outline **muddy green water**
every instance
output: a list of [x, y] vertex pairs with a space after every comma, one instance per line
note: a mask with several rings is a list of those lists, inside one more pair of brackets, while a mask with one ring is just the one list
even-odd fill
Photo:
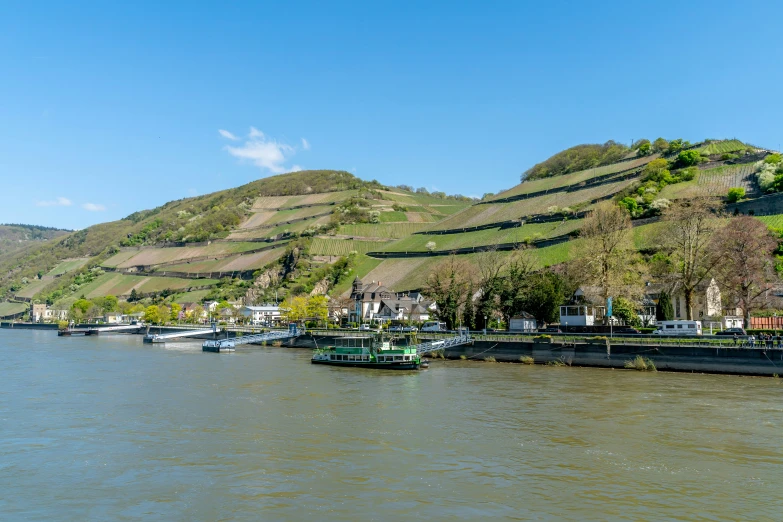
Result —
[[0, 520], [175, 520], [189, 521], [244, 520], [783, 520], [783, 384], [775, 379], [548, 367], [444, 361], [416, 374], [311, 366], [308, 351], [261, 347], [228, 355], [202, 353], [198, 342], [161, 347], [142, 345], [140, 337], [58, 338], [51, 332], [1, 330], [0, 339]]

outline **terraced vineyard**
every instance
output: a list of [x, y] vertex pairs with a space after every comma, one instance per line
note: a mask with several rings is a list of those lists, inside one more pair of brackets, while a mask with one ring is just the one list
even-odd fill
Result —
[[422, 252], [427, 251], [427, 243], [434, 243], [433, 250], [439, 251], [489, 245], [507, 243], [528, 242], [569, 233], [581, 227], [582, 220], [576, 219], [557, 222], [534, 224], [526, 224], [520, 227], [504, 229], [499, 228], [453, 234], [431, 235], [414, 235], [388, 245], [380, 251], [393, 252]]
[[338, 229], [338, 234], [352, 237], [363, 238], [398, 239], [406, 237], [417, 232], [425, 229], [430, 225], [426, 223], [418, 223], [408, 222], [406, 223], [359, 224], [347, 225], [343, 225]]
[[205, 256], [224, 257], [228, 255], [261, 248], [263, 244], [248, 242], [222, 242], [204, 246], [192, 247], [172, 247], [150, 248], [131, 251], [133, 255], [128, 255], [129, 250], [121, 252], [105, 261], [103, 265], [109, 267], [125, 268], [135, 266], [152, 266], [168, 262], [184, 260]]
[[285, 252], [285, 248], [282, 247], [273, 249], [249, 254], [238, 255], [215, 260], [213, 259], [173, 265], [167, 265], [156, 269], [156, 272], [166, 273], [169, 272], [182, 272], [195, 274], [215, 272], [223, 272], [228, 273], [259, 269], [280, 258]]
[[773, 214], [775, 215], [761, 216], [755, 216], [764, 223], [771, 228], [780, 230], [783, 229], [783, 214]]
[[427, 230], [444, 230], [465, 228], [519, 219], [525, 216], [547, 213], [550, 207], [577, 207], [581, 210], [588, 208], [587, 202], [614, 194], [635, 181], [633, 179], [616, 182], [572, 192], [556, 193], [508, 203], [488, 204], [477, 204], [436, 224]]
[[73, 271], [77, 270], [83, 267], [89, 260], [89, 258], [80, 258], [76, 259], [66, 259], [61, 262], [49, 272], [45, 275], [52, 276], [57, 276]]
[[320, 225], [327, 224], [331, 218], [330, 216], [322, 216], [322, 217], [290, 224], [281, 224], [273, 228], [267, 228], [251, 230], [247, 230], [237, 229], [228, 236], [228, 240], [239, 241], [253, 239], [259, 239], [274, 238], [281, 234], [288, 233], [300, 233], [312, 228], [316, 228]]
[[736, 139], [728, 140], [713, 142], [698, 148], [695, 150], [707, 155], [716, 155], [736, 152], [747, 148], [749, 146]]
[[23, 312], [28, 309], [28, 306], [22, 303], [4, 302], [0, 302], [0, 318], [9, 317]]
[[124, 296], [130, 295], [132, 289], [139, 293], [159, 292], [166, 289], [177, 290], [197, 286], [215, 285], [219, 281], [212, 279], [201, 279], [195, 280], [170, 277], [152, 277], [136, 276], [117, 273], [105, 273], [79, 290], [88, 298], [98, 297], [107, 295]]
[[655, 154], [613, 164], [559, 176], [534, 180], [530, 181], [526, 181], [510, 189], [499, 193], [488, 200], [489, 201], [506, 198], [518, 195], [530, 193], [573, 185], [584, 182], [596, 177], [623, 171], [642, 166], [659, 157], [659, 154]]
[[743, 187], [749, 197], [759, 196], [760, 192], [755, 177], [756, 170], [753, 164], [743, 164], [739, 165], [727, 165], [711, 169], [707, 169], [699, 171], [697, 178], [691, 181], [666, 186], [660, 193], [660, 197], [671, 199], [702, 197], [706, 195], [720, 197], [725, 197], [729, 189], [735, 187]]
[[327, 256], [345, 256], [353, 252], [364, 254], [370, 251], [380, 250], [388, 243], [383, 241], [366, 241], [345, 239], [333, 238], [317, 238], [313, 239], [310, 249], [310, 253], [314, 255]]
[[283, 209], [289, 208], [294, 206], [318, 204], [338, 202], [346, 200], [358, 194], [358, 190], [348, 190], [346, 191], [333, 192], [296, 196], [283, 196], [261, 197], [257, 198], [252, 207], [254, 211], [258, 210]]
[[47, 279], [31, 281], [28, 285], [26, 285], [15, 294], [19, 297], [26, 298], [33, 298], [39, 292], [45, 288], [48, 284], [52, 283], [53, 279], [48, 277]]

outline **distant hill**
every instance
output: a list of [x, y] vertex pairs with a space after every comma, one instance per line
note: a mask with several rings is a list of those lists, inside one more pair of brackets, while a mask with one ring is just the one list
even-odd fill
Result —
[[47, 241], [67, 234], [72, 231], [67, 230], [34, 225], [16, 224], [0, 224], [0, 254], [7, 253], [24, 247], [33, 242]]

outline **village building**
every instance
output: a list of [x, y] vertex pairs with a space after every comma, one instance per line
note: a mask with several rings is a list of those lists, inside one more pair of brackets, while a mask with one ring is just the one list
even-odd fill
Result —
[[535, 332], [538, 327], [537, 320], [530, 314], [524, 311], [509, 319], [508, 331], [515, 332]]
[[282, 319], [279, 306], [270, 304], [265, 304], [258, 306], [243, 306], [241, 309], [241, 314], [249, 320], [254, 325], [271, 325], [280, 323]]
[[429, 309], [413, 297], [405, 295], [401, 297], [389, 299], [382, 299], [379, 310], [374, 319], [386, 322], [394, 321], [403, 322], [407, 321], [414, 322], [422, 322], [430, 319], [430, 313]]
[[436, 304], [432, 301], [428, 300], [419, 292], [411, 292], [395, 293], [379, 282], [374, 281], [365, 285], [357, 276], [353, 282], [350, 298], [353, 302], [353, 306], [348, 315], [349, 322], [390, 321], [404, 321], [421, 322], [429, 320], [436, 312]]

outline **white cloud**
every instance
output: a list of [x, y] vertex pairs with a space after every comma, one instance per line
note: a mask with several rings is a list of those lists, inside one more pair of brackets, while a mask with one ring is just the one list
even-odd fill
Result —
[[105, 211], [106, 209], [105, 205], [99, 204], [90, 203], [86, 203], [82, 205], [82, 208], [86, 210], [95, 212], [96, 211]]
[[58, 197], [52, 201], [40, 201], [36, 202], [36, 206], [42, 207], [59, 206], [72, 206], [72, 201], [64, 197]]
[[[261, 131], [254, 127], [250, 127], [250, 131], [244, 143], [238, 146], [224, 146], [225, 150], [234, 157], [249, 161], [260, 168], [275, 174], [299, 170], [303, 169], [298, 165], [288, 167], [284, 164], [296, 154], [298, 148], [269, 138]], [[302, 148], [309, 151], [310, 143], [303, 139]]]
[[235, 141], [239, 140], [239, 138], [230, 132], [226, 130], [222, 129], [218, 129], [219, 134], [223, 137], [227, 139]]

